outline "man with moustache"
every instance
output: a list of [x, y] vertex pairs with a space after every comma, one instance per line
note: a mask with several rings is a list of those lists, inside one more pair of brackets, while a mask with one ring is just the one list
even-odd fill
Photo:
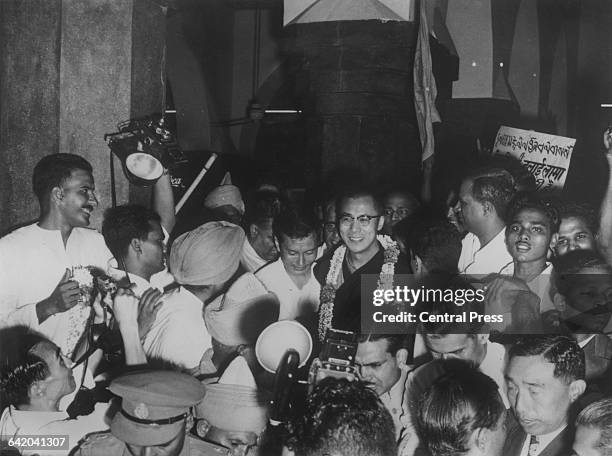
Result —
[[508, 398], [518, 424], [510, 428], [504, 447], [503, 454], [509, 456], [562, 456], [570, 453], [574, 436], [573, 430], [568, 426], [572, 404], [581, 396], [585, 389], [585, 364], [583, 351], [573, 339], [563, 336], [548, 335], [550, 336], [526, 337], [520, 340], [510, 348], [509, 359], [505, 374]]
[[43, 157], [36, 166], [33, 173], [33, 189], [40, 203], [40, 216], [37, 222], [14, 231], [0, 240], [0, 322], [11, 324], [24, 324], [44, 334], [61, 349], [64, 354], [70, 355], [84, 330], [90, 310], [89, 306], [77, 305], [82, 296], [77, 281], [73, 280], [71, 271], [76, 267], [94, 267], [105, 270], [111, 255], [99, 233], [88, 228], [92, 212], [98, 205], [91, 165], [83, 158], [77, 155], [60, 153]]
[[380, 276], [383, 265], [393, 265], [395, 274], [409, 273], [408, 268], [402, 258], [398, 259], [399, 249], [396, 243], [387, 236], [377, 237], [377, 232], [384, 226], [383, 206], [377, 199], [372, 191], [357, 188], [347, 191], [338, 198], [336, 214], [342, 244], [315, 266], [314, 273], [322, 288], [319, 315], [318, 334], [319, 340], [324, 341], [327, 329], [332, 328], [348, 331], [359, 332], [361, 328], [361, 279], [364, 274]]

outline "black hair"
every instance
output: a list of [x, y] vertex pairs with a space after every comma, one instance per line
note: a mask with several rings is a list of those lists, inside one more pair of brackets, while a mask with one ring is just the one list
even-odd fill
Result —
[[332, 454], [340, 456], [395, 456], [397, 452], [394, 425], [391, 416], [376, 394], [362, 382], [327, 377], [319, 383], [307, 399], [303, 410], [291, 419], [287, 427], [288, 431], [286, 445], [298, 456], [316, 456], [324, 454]]
[[319, 222], [313, 213], [296, 209], [285, 209], [279, 213], [273, 222], [273, 232], [279, 243], [282, 241], [281, 235], [284, 235], [291, 239], [300, 239], [305, 238], [312, 234], [315, 236], [316, 245], [318, 245]]
[[14, 326], [0, 329], [0, 407], [5, 407], [11, 405], [16, 407], [30, 403], [29, 394], [29, 389], [34, 382], [43, 380], [49, 376], [49, 367], [43, 359], [33, 353], [34, 348], [41, 342], [49, 342], [45, 337], [24, 326]]
[[498, 217], [505, 221], [506, 219], [506, 213], [508, 205], [516, 193], [515, 186], [515, 182], [512, 176], [508, 171], [498, 168], [481, 168], [468, 175], [467, 179], [472, 181], [472, 197], [481, 203], [489, 203], [494, 207]]
[[598, 430], [600, 431], [599, 437], [595, 447], [600, 450], [605, 450], [599, 454], [605, 455], [612, 450], [612, 398], [608, 398], [599, 400], [590, 404], [581, 411], [576, 420], [576, 427], [582, 426]]
[[366, 214], [369, 215], [380, 215], [382, 218], [384, 208], [378, 194], [371, 188], [366, 184], [358, 186], [354, 185], [349, 187], [349, 186], [341, 190], [336, 200], [336, 215], [338, 219], [342, 213], [342, 207], [346, 200], [366, 197], [370, 197], [372, 200], [374, 205], [374, 209], [377, 214]]
[[601, 254], [595, 251], [587, 250], [573, 250], [561, 256], [557, 257], [553, 260], [554, 269], [553, 270], [554, 284], [557, 290], [561, 295], [566, 296], [576, 284], [576, 279], [580, 280], [581, 271], [588, 268], [602, 268], [612, 275], [612, 267], [608, 264]]
[[469, 444], [473, 431], [480, 429], [495, 429], [505, 411], [505, 407], [500, 397], [497, 384], [489, 377], [470, 364], [462, 360], [443, 360], [445, 373], [432, 384], [420, 401], [416, 416], [416, 427], [420, 440], [434, 456], [450, 456], [464, 453], [469, 450]]
[[393, 233], [404, 241], [407, 250], [419, 257], [429, 272], [439, 272], [456, 273], [461, 250], [461, 236], [456, 227], [446, 220], [417, 217], [409, 217], [397, 223], [393, 228]]
[[512, 223], [515, 217], [523, 210], [536, 210], [542, 213], [547, 219], [551, 235], [558, 232], [561, 218], [558, 209], [551, 200], [542, 197], [535, 193], [522, 193], [517, 195], [511, 202], [507, 210], [507, 220], [508, 224]]
[[64, 181], [70, 177], [73, 171], [78, 170], [83, 170], [91, 174], [93, 171], [91, 164], [85, 159], [78, 155], [66, 153], [60, 153], [44, 156], [36, 165], [33, 172], [32, 180], [33, 190], [39, 201], [42, 207], [46, 204], [46, 198], [53, 188], [60, 186]]
[[152, 229], [151, 222], [161, 222], [161, 218], [155, 211], [140, 205], [132, 205], [124, 205], [110, 208], [105, 211], [104, 218], [102, 225], [102, 233], [107, 246], [115, 258], [119, 259], [123, 257], [127, 254], [130, 244], [133, 239], [138, 239], [145, 240]]
[[587, 227], [591, 232], [594, 237], [597, 234], [599, 229], [599, 222], [596, 211], [591, 205], [584, 203], [568, 202], [560, 206], [560, 220], [572, 217], [578, 218], [584, 221]]
[[547, 361], [555, 365], [553, 376], [560, 378], [568, 384], [576, 380], [585, 380], [585, 356], [583, 351], [575, 340], [569, 337], [558, 335], [543, 335], [539, 336], [525, 336], [518, 339], [510, 348], [509, 353], [508, 360], [518, 356], [528, 357], [529, 356], [542, 356]]
[[381, 340], [387, 340], [387, 347], [386, 351], [394, 357], [400, 349], [409, 349], [409, 336], [402, 334], [381, 334], [367, 333], [363, 333], [358, 336], [358, 343], [373, 342]]

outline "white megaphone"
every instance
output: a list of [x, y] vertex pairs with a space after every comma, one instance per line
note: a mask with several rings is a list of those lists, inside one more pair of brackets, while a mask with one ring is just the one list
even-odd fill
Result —
[[277, 426], [285, 420], [285, 413], [288, 407], [297, 369], [305, 365], [311, 354], [313, 346], [310, 334], [304, 326], [295, 321], [286, 320], [273, 323], [264, 330], [258, 338], [255, 347], [256, 358], [264, 369], [271, 373], [275, 373], [274, 394], [270, 411], [270, 424]]
[[311, 336], [307, 329], [298, 322], [290, 320], [282, 320], [274, 323], [265, 328], [259, 336], [256, 342], [255, 349], [256, 358], [264, 369], [271, 373], [276, 373], [280, 362], [285, 354], [289, 350], [295, 350], [299, 356], [299, 367], [303, 367], [310, 357], [313, 348], [313, 344]]

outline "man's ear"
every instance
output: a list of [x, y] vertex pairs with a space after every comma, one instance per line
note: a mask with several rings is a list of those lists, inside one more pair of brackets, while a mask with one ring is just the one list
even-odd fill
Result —
[[584, 392], [586, 388], [586, 382], [583, 380], [575, 380], [570, 384], [569, 391], [570, 401], [573, 402], [577, 400]]
[[488, 333], [485, 333], [481, 334], [477, 334], [477, 340], [481, 345], [487, 343], [489, 339], [489, 335]]
[[63, 191], [60, 187], [56, 186], [51, 191], [51, 198], [52, 202], [57, 203], [58, 203], [62, 201], [64, 197], [64, 193]]
[[276, 248], [279, 253], [280, 251], [280, 244], [279, 240], [275, 235], [274, 237], [274, 243]]
[[478, 428], [474, 430], [472, 435], [474, 440], [474, 445], [478, 448], [481, 453], [485, 453], [488, 447], [489, 440], [491, 439], [491, 430], [486, 428]]
[[481, 203], [483, 215], [488, 216], [496, 214], [496, 211], [494, 205], [488, 201], [485, 201]]
[[558, 241], [558, 233], [554, 233], [551, 238], [551, 240], [549, 245], [550, 251], [551, 249], [554, 253], [554, 248], [555, 248]]
[[381, 231], [384, 225], [385, 220], [384, 216], [381, 215], [378, 219], [378, 222], [377, 231]]
[[413, 263], [415, 270], [412, 272], [416, 273], [420, 273], [423, 272], [424, 267], [423, 263], [421, 259], [418, 255], [414, 254], [411, 254], [412, 260], [412, 265]]
[[395, 357], [399, 368], [401, 369], [407, 367], [408, 351], [408, 350], [404, 348], [400, 348], [396, 353]]
[[44, 396], [46, 388], [46, 385], [43, 380], [39, 380], [32, 383], [29, 388], [28, 393], [29, 398], [31, 399]]
[[133, 238], [130, 242], [130, 247], [137, 255], [142, 254], [142, 242], [141, 240], [137, 238]]

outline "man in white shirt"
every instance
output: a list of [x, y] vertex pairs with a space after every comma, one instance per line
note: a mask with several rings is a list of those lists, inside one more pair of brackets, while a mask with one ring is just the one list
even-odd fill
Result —
[[165, 255], [166, 229], [162, 227], [160, 215], [152, 210], [140, 205], [124, 205], [108, 209], [105, 214], [102, 226], [102, 231], [106, 244], [113, 254], [114, 258], [109, 265], [109, 272], [115, 280], [134, 284], [132, 290], [138, 298], [149, 288], [162, 288], [173, 281], [165, 266]]
[[198, 369], [204, 353], [212, 347], [211, 338], [206, 327], [203, 316], [203, 307], [224, 291], [239, 267], [239, 253], [246, 238], [242, 228], [228, 222], [219, 221], [207, 223], [178, 237], [173, 243], [169, 261], [171, 271], [180, 287], [165, 294], [151, 328], [144, 338], [143, 345], [147, 358], [174, 364], [188, 370]]
[[317, 254], [318, 239], [317, 232], [317, 222], [313, 215], [296, 213], [296, 211], [287, 211], [278, 215], [273, 224], [273, 228], [276, 244], [280, 253], [280, 258], [276, 261], [265, 266], [256, 273], [256, 277], [263, 283], [267, 290], [276, 294], [280, 303], [279, 320], [293, 320], [301, 317], [309, 320], [313, 318], [319, 308], [320, 286], [312, 271]]
[[505, 374], [507, 384], [508, 398], [518, 425], [509, 431], [504, 448], [504, 455], [513, 456], [562, 456], [570, 453], [573, 439], [573, 431], [568, 428], [568, 419], [571, 406], [586, 389], [584, 353], [573, 339], [563, 336], [548, 335], [550, 336], [528, 337], [520, 340], [510, 348], [508, 365]]
[[505, 226], [504, 218], [507, 206], [515, 194], [514, 181], [511, 175], [507, 171], [496, 168], [490, 168], [477, 171], [464, 179], [461, 184], [458, 201], [455, 207], [455, 211], [461, 222], [468, 231], [462, 242], [462, 250], [458, 265], [459, 273], [474, 275], [494, 273], [499, 272], [503, 267], [512, 262], [512, 258], [506, 249], [504, 232]]
[[85, 328], [85, 323], [90, 313], [90, 306], [78, 304], [83, 300], [79, 283], [72, 279], [72, 269], [80, 267], [93, 267], [105, 270], [111, 255], [104, 243], [102, 236], [94, 230], [88, 228], [91, 214], [98, 205], [91, 165], [82, 157], [71, 154], [54, 154], [42, 158], [33, 171], [33, 188], [40, 205], [40, 216], [37, 222], [14, 231], [0, 240], [0, 324], [24, 324], [37, 330], [59, 346], [64, 354], [70, 355], [74, 349]]
[[403, 406], [404, 398], [406, 391], [406, 380], [408, 373], [407, 361], [408, 357], [408, 350], [405, 345], [406, 335], [385, 335], [361, 334], [359, 340], [355, 360], [359, 370], [361, 379], [369, 384], [375, 391], [391, 415], [395, 426], [396, 439], [399, 439], [403, 431], [402, 418], [407, 411]]

